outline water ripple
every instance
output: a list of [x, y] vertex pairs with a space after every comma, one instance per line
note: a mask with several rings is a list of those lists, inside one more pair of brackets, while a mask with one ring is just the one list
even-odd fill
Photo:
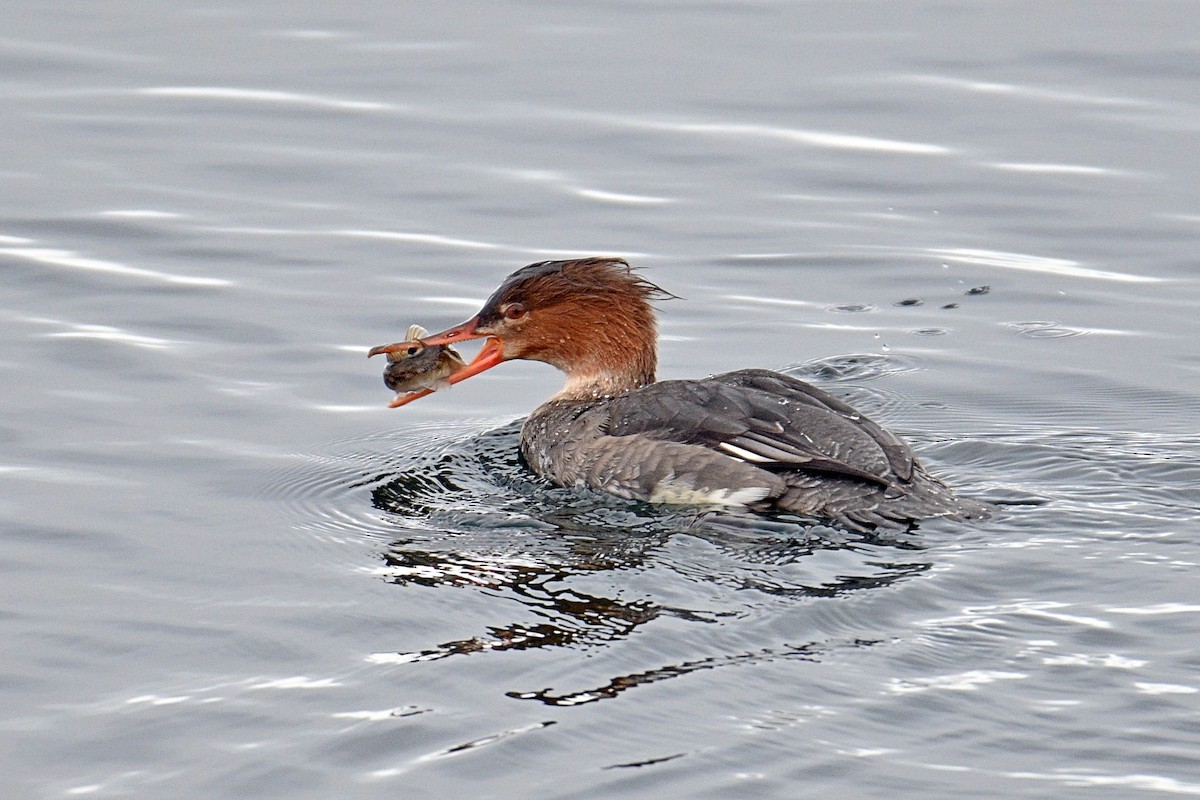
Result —
[[675, 202], [673, 199], [664, 197], [639, 195], [584, 188], [572, 188], [574, 193], [581, 197], [602, 202], [624, 205], [660, 205]]
[[98, 212], [98, 216], [105, 217], [123, 219], [176, 219], [184, 217], [184, 214], [150, 209], [114, 209]]
[[[254, 236], [301, 237], [338, 237], [424, 244], [461, 249], [474, 250], [502, 251], [538, 257], [553, 257], [560, 258], [589, 257], [597, 255], [597, 250], [575, 250], [550, 249], [468, 239], [433, 233], [363, 229], [315, 229], [281, 228], [258, 226], [208, 226], [199, 229], [217, 233]], [[631, 259], [646, 259], [651, 257], [649, 253], [628, 251], [610, 251], [606, 254]]]
[[782, 660], [796, 660], [813, 661], [833, 650], [845, 648], [862, 648], [876, 643], [863, 640], [854, 640], [844, 642], [814, 643], [721, 655], [678, 664], [667, 665], [637, 673], [619, 675], [604, 685], [556, 694], [550, 689], [531, 691], [509, 691], [506, 696], [516, 699], [533, 700], [552, 706], [568, 707], [588, 704], [617, 697], [632, 689], [701, 671]]
[[984, 162], [983, 165], [997, 170], [1037, 174], [1080, 175], [1129, 176], [1128, 172], [1101, 167], [1071, 164], [1020, 162]]
[[787, 367], [783, 372], [801, 379], [819, 383], [874, 380], [884, 377], [914, 371], [921, 368], [919, 360], [913, 356], [894, 354], [860, 353], [831, 356], [809, 360]]
[[168, 86], [164, 87], [147, 87], [134, 90], [134, 94], [157, 97], [223, 100], [332, 109], [345, 111], [370, 112], [406, 110], [401, 107], [391, 104], [372, 101], [346, 100], [318, 95], [305, 94], [286, 91], [213, 86]]
[[[556, 724], [554, 720], [546, 720], [502, 730], [496, 733], [436, 750], [416, 758], [415, 763], [429, 762], [455, 756], [506, 740], [515, 736], [543, 729]], [[368, 778], [379, 780], [399, 776], [408, 771], [410, 766], [379, 769], [369, 773]]]
[[1143, 791], [1200, 796], [1200, 783], [1190, 783], [1166, 776], [1142, 774], [1119, 775], [1094, 772], [1075, 772], [1070, 769], [1046, 773], [1030, 772], [1015, 772], [1003, 773], [1007, 777], [1019, 779], [1047, 781], [1067, 787], [1089, 788], [1114, 787]]
[[759, 139], [820, 148], [914, 155], [945, 155], [953, 152], [950, 147], [928, 143], [889, 139], [853, 134], [838, 133], [743, 122], [701, 122], [657, 120], [631, 116], [582, 112], [565, 112], [547, 111], [547, 116], [556, 116], [629, 129], [702, 136], [730, 137], [740, 139]]
[[907, 75], [894, 77], [895, 81], [963, 90], [975, 93], [995, 95], [1006, 95], [1058, 104], [1066, 103], [1088, 106], [1107, 106], [1137, 108], [1151, 108], [1157, 105], [1145, 100], [1118, 96], [1077, 92], [1027, 85], [977, 80], [939, 75]]
[[[371, 665], [394, 666], [497, 651], [596, 646], [622, 640], [659, 618], [673, 618], [703, 624], [738, 615], [755, 616], [808, 599], [868, 591], [906, 580], [930, 569], [906, 536], [876, 537], [837, 531], [784, 515], [769, 517], [668, 508], [621, 500], [591, 491], [555, 487], [528, 473], [517, 457], [518, 421], [502, 425], [416, 426], [339, 443], [333, 455], [303, 457], [301, 463], [275, 473], [263, 490], [289, 507], [296, 528], [319, 538], [357, 536], [381, 540], [378, 561], [360, 570], [387, 583], [507, 597], [537, 615], [535, 620], [519, 618], [491, 623], [485, 631], [410, 651], [372, 653], [366, 658]], [[646, 678], [643, 683], [761, 657], [749, 654], [674, 667]], [[685, 585], [702, 587], [693, 602], [655, 597], [654, 589], [668, 575]], [[621, 592], [599, 576], [622, 571]], [[856, 621], [848, 619], [836, 624], [852, 635]], [[650, 582], [639, 591], [640, 575]]]
[[141, 64], [152, 63], [157, 60], [150, 56], [141, 56], [124, 51], [106, 50], [63, 43], [11, 38], [0, 38], [0, 52], [19, 53], [30, 53], [85, 62], [106, 62], [118, 64]]
[[104, 273], [110, 275], [154, 280], [167, 283], [195, 286], [216, 287], [230, 286], [234, 282], [224, 279], [181, 275], [125, 265], [120, 263], [81, 256], [70, 250], [36, 247], [0, 247], [0, 254], [38, 264], [80, 270]]
[[44, 335], [55, 338], [87, 339], [114, 342], [147, 349], [167, 349], [185, 344], [185, 342], [141, 335], [128, 332], [116, 327], [107, 325], [66, 323], [55, 320], [36, 319], [28, 321], [67, 326], [69, 330], [54, 332]]
[[637, 206], [650, 205], [660, 205], [678, 202], [675, 198], [620, 192], [573, 185], [563, 173], [547, 170], [511, 169], [503, 168], [488, 170], [509, 179], [523, 183], [548, 185], [558, 190], [591, 200], [612, 204]]
[[1001, 680], [1016, 680], [1028, 678], [1029, 674], [1009, 671], [987, 670], [974, 670], [963, 673], [891, 680], [886, 689], [890, 692], [900, 694], [937, 690], [948, 691], [975, 691], [981, 686]]
[[356, 238], [377, 239], [381, 240], [411, 242], [469, 249], [481, 249], [490, 250], [501, 249], [501, 245], [493, 243], [462, 239], [434, 234], [428, 234], [407, 232], [351, 229], [329, 231], [329, 235]]
[[1089, 332], [1083, 329], [1074, 328], [1049, 321], [1025, 321], [1019, 322], [1002, 323], [1004, 326], [1016, 330], [1021, 337], [1032, 339], [1066, 338], [1083, 335]]
[[925, 252], [945, 261], [1016, 270], [1035, 272], [1060, 276], [1133, 283], [1158, 283], [1165, 279], [1155, 277], [1087, 268], [1072, 260], [1016, 253], [967, 248], [930, 248]]

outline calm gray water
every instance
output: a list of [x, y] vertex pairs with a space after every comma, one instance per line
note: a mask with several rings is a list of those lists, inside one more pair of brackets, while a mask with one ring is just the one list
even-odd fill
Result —
[[[1200, 356], [1200, 193], [1200, 24], [1195, 3], [786, 2], [325, 4], [143, 2], [17, 3], [8, 6], [0, 39], [0, 443], [0, 794], [7, 798], [797, 798], [1144, 798], [1200, 795]], [[505, 274], [529, 262], [579, 253], [625, 256], [681, 299], [662, 303], [662, 377], [695, 377], [748, 365], [790, 370], [848, 399], [909, 438], [933, 470], [968, 493], [1009, 504], [983, 525], [929, 524], [912, 533], [868, 537], [780, 519], [740, 525], [544, 486], [516, 463], [515, 422], [559, 386], [560, 376], [545, 365], [514, 364], [397, 411], [366, 348], [400, 338], [413, 321], [437, 330], [466, 318]]]

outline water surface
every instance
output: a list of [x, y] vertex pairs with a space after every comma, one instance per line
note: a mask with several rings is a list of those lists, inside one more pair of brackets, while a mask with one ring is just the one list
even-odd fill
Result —
[[[0, 342], [0, 489], [5, 797], [546, 797], [1139, 797], [1200, 795], [1196, 487], [1200, 480], [1196, 270], [1200, 41], [1193, 4], [755, 3], [349, 5], [324, 10], [153, 2], [62, 7], [19, 2], [0, 37], [5, 112], [0, 117]], [[910, 440], [931, 469], [967, 493], [1005, 503], [985, 524], [929, 523], [910, 533], [861, 535], [789, 519], [742, 520], [628, 503], [538, 482], [515, 459], [517, 421], [561, 381], [544, 365], [514, 363], [397, 412], [366, 350], [419, 323], [436, 330], [466, 318], [506, 274], [528, 262], [577, 254], [623, 255], [681, 299], [662, 303], [662, 378], [695, 377], [748, 365], [787, 370], [847, 399]]]

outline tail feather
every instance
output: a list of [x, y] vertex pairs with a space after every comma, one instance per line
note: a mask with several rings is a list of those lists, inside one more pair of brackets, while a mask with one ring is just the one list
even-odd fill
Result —
[[767, 509], [833, 520], [852, 530], [903, 529], [921, 519], [942, 518], [958, 521], [982, 519], [989, 515], [989, 506], [979, 501], [958, 497], [947, 486], [918, 467], [902, 493], [855, 479], [824, 475], [818, 477], [798, 471], [784, 476], [788, 486], [780, 495], [768, 501]]

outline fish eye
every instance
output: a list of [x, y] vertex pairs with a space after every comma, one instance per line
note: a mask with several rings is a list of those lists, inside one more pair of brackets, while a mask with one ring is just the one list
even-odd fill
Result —
[[407, 348], [406, 353], [409, 357], [416, 355], [419, 351], [420, 347], [414, 345]]
[[519, 303], [512, 303], [505, 307], [503, 313], [505, 317], [510, 320], [517, 320], [522, 318], [527, 312], [524, 306]]

